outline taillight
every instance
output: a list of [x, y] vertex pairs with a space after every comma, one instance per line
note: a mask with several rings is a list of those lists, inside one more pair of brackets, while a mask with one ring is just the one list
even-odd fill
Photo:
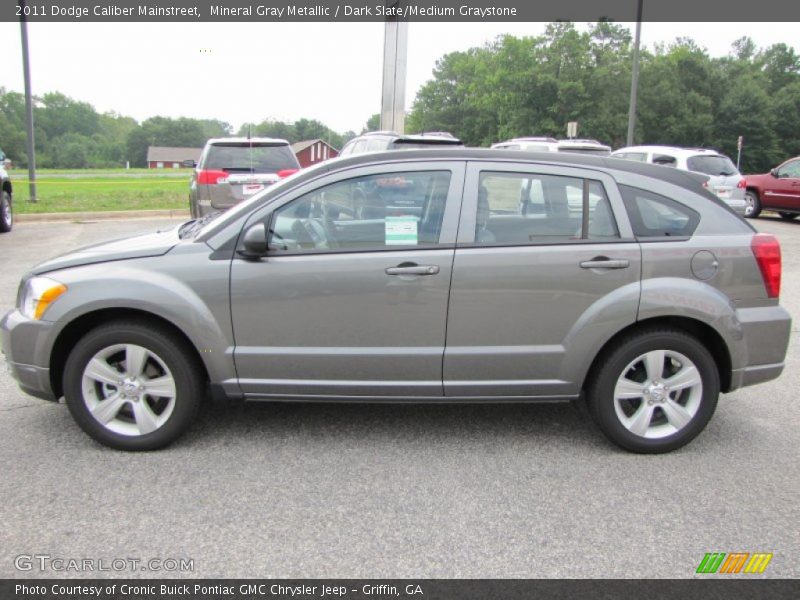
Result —
[[227, 172], [220, 170], [200, 170], [197, 179], [198, 184], [214, 185], [219, 183], [223, 183], [227, 179], [229, 175]]
[[742, 178], [737, 184], [737, 188], [742, 189], [746, 189], [747, 185], [747, 182], [745, 178]]
[[290, 169], [285, 169], [279, 170], [276, 175], [280, 178], [285, 178], [290, 176], [297, 172], [298, 172], [299, 169], [293, 168], [288, 168]]
[[751, 249], [761, 272], [763, 281], [769, 298], [778, 298], [780, 293], [781, 275], [782, 268], [781, 263], [781, 254], [779, 242], [774, 236], [767, 234], [760, 233], [753, 236], [751, 243]]

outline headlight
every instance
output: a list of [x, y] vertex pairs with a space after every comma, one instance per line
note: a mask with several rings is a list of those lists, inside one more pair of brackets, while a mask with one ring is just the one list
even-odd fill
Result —
[[27, 281], [20, 302], [20, 310], [22, 314], [31, 319], [40, 320], [49, 306], [53, 302], [68, 289], [65, 285], [51, 279], [44, 277], [34, 277]]

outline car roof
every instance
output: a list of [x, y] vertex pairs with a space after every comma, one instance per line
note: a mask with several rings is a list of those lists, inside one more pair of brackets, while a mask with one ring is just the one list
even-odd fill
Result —
[[708, 176], [688, 171], [666, 168], [662, 166], [611, 157], [563, 152], [557, 153], [447, 146], [434, 149], [422, 149], [398, 150], [365, 153], [333, 158], [303, 170], [294, 176], [297, 182], [313, 179], [326, 172], [385, 162], [407, 162], [423, 160], [439, 161], [456, 160], [468, 160], [508, 162], [530, 162], [621, 171], [641, 175], [673, 184], [696, 192], [702, 189], [701, 184], [708, 180]]
[[212, 138], [207, 141], [207, 144], [211, 145], [216, 144], [237, 144], [239, 143], [247, 145], [252, 144], [265, 144], [286, 145], [290, 144], [287, 140], [279, 138], [261, 137], [225, 137], [221, 138]]
[[639, 145], [637, 146], [630, 146], [617, 149], [612, 153], [627, 152], [653, 152], [670, 153], [676, 156], [680, 156], [684, 157], [701, 155], [716, 156], [726, 156], [715, 149], [705, 148], [696, 148], [678, 147], [663, 145]]

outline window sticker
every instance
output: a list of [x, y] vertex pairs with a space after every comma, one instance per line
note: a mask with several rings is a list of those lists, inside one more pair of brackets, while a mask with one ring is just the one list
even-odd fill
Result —
[[418, 245], [418, 219], [414, 216], [399, 216], [391, 217], [385, 217], [385, 245]]

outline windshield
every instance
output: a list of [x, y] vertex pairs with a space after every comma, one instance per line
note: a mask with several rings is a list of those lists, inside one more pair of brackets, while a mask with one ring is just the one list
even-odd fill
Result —
[[416, 140], [409, 140], [401, 138], [392, 141], [392, 146], [396, 149], [404, 150], [413, 149], [428, 149], [439, 146], [456, 147], [463, 147], [464, 145], [460, 140], [454, 139], [431, 139], [426, 141]]
[[687, 166], [689, 170], [703, 173], [712, 176], [728, 176], [737, 174], [738, 172], [735, 166], [728, 157], [720, 155], [699, 155], [688, 158], [687, 162]]
[[236, 144], [215, 144], [210, 147], [204, 161], [202, 169], [255, 173], [275, 173], [281, 170], [298, 168], [299, 164], [294, 154], [288, 145], [277, 145], [257, 144], [247, 145], [238, 143]]

